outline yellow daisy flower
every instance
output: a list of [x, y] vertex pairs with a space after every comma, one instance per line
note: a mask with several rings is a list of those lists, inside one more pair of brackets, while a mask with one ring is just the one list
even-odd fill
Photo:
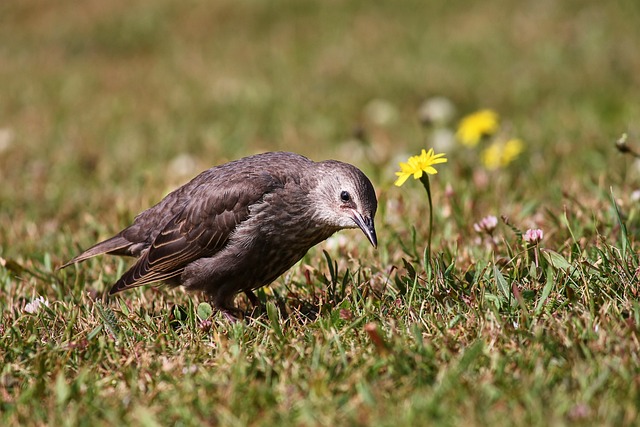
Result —
[[444, 153], [435, 154], [432, 147], [428, 152], [422, 149], [421, 154], [417, 156], [411, 156], [406, 163], [401, 162], [399, 164], [401, 171], [395, 173], [398, 177], [394, 184], [400, 187], [411, 175], [415, 179], [421, 179], [423, 172], [430, 174], [436, 174], [437, 172], [433, 165], [447, 162], [447, 160]]
[[505, 167], [518, 157], [518, 156], [524, 149], [524, 143], [519, 139], [511, 139], [503, 143], [499, 142], [494, 142], [481, 153], [481, 160], [485, 167], [490, 170], [494, 170]]
[[492, 110], [485, 109], [466, 116], [460, 121], [456, 135], [456, 136], [463, 144], [471, 147], [476, 146], [483, 136], [488, 136], [493, 134], [499, 129], [499, 117], [497, 113]]

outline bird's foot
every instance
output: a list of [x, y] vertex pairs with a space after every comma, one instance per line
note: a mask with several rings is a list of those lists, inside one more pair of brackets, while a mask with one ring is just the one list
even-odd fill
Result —
[[243, 311], [235, 307], [225, 307], [219, 309], [220, 312], [227, 321], [234, 323], [244, 320], [245, 315]]
[[249, 290], [244, 292], [251, 306], [247, 311], [238, 308], [233, 304], [233, 300], [225, 301], [221, 304], [214, 301], [211, 305], [217, 306], [219, 312], [229, 321], [234, 323], [249, 318], [255, 318], [265, 311], [263, 306], [258, 298], [253, 291]]

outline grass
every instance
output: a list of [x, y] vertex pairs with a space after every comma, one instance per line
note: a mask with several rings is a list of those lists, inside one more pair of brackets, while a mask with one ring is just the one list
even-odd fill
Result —
[[[533, 425], [634, 425], [640, 408], [638, 270], [639, 211], [636, 194], [640, 175], [635, 160], [616, 151], [614, 142], [626, 131], [630, 147], [638, 148], [640, 8], [632, 1], [513, 2], [496, 0], [475, 5], [451, 2], [281, 1], [124, 1], [48, 2], [29, 0], [0, 4], [0, 354], [0, 424], [5, 425]], [[267, 308], [247, 322], [231, 323], [209, 310], [201, 296], [160, 288], [136, 289], [117, 298], [105, 298], [105, 292], [127, 266], [126, 261], [104, 257], [58, 273], [55, 268], [81, 249], [121, 229], [139, 212], [203, 169], [250, 153], [283, 149], [318, 158], [338, 158], [358, 165], [372, 178], [381, 202], [376, 220], [380, 245], [375, 252], [356, 231], [344, 232], [309, 252], [301, 262], [259, 295]], [[425, 260], [428, 209], [424, 192], [416, 181], [393, 187], [397, 163], [433, 144], [433, 128], [421, 126], [417, 112], [423, 100], [436, 95], [448, 98], [457, 108], [457, 117], [485, 107], [500, 113], [504, 133], [522, 138], [527, 149], [514, 163], [493, 173], [482, 168], [478, 151], [454, 145], [445, 149], [449, 160], [430, 181], [435, 205], [433, 257]], [[473, 224], [489, 214], [502, 218], [492, 237], [474, 232]], [[546, 236], [536, 248], [526, 246], [521, 235], [529, 228], [542, 228]], [[49, 302], [32, 315], [24, 307], [39, 295]]]

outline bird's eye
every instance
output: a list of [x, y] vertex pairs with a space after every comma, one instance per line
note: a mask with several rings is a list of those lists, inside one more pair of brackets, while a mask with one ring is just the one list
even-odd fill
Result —
[[345, 191], [342, 191], [340, 195], [340, 197], [343, 202], [347, 202], [350, 201], [351, 198], [349, 192]]

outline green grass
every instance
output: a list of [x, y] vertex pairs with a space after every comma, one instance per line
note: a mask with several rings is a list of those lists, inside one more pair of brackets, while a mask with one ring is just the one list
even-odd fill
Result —
[[[57, 2], [24, 0], [0, 3], [0, 425], [634, 425], [640, 408], [639, 280], [640, 210], [634, 191], [640, 187], [640, 173], [634, 160], [617, 152], [613, 143], [626, 131], [630, 146], [640, 148], [640, 55], [640, 9], [634, 1], [488, 2], [234, 0], [173, 2], [168, 0]], [[335, 158], [356, 164], [371, 177], [379, 196], [377, 252], [354, 230], [310, 251], [303, 261], [258, 295], [267, 309], [246, 322], [230, 323], [221, 315], [208, 313], [202, 296], [161, 288], [136, 289], [114, 299], [103, 296], [128, 263], [105, 256], [57, 273], [55, 268], [75, 253], [127, 225], [136, 214], [203, 169], [255, 152], [281, 149], [299, 152], [315, 159]], [[431, 180], [434, 203], [433, 259], [425, 260], [428, 208], [424, 191], [416, 181], [393, 187], [396, 164], [431, 144], [431, 129], [421, 126], [417, 112], [423, 100], [436, 95], [448, 98], [457, 107], [457, 117], [485, 107], [500, 113], [504, 135], [522, 137], [527, 150], [509, 167], [491, 173], [482, 168], [478, 151], [454, 145], [445, 150], [449, 160]], [[503, 216], [492, 238], [474, 231], [473, 224], [488, 215]], [[538, 248], [527, 248], [521, 236], [529, 228], [542, 228], [546, 234]], [[38, 295], [50, 304], [31, 315], [24, 307]]]

